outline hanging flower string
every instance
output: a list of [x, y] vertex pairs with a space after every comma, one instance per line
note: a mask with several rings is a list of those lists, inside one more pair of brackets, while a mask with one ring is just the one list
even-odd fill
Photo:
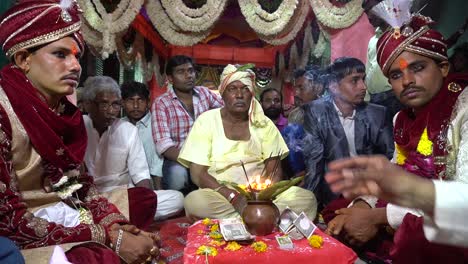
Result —
[[312, 235], [308, 240], [310, 246], [313, 248], [319, 249], [322, 248], [323, 244], [323, 238], [321, 236], [317, 235]]

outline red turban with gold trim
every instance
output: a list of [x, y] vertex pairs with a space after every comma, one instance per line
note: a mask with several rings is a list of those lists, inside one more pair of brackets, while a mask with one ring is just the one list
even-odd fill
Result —
[[46, 44], [60, 39], [67, 36], [72, 35], [78, 42], [83, 51], [84, 45], [83, 38], [80, 32], [81, 23], [79, 15], [81, 11], [75, 0], [64, 0], [60, 1], [48, 0], [33, 0], [31, 1], [24, 1], [14, 6], [4, 13], [0, 19], [0, 43], [7, 57], [12, 57], [19, 49], [26, 49]]
[[432, 58], [439, 61], [447, 60], [447, 45], [441, 33], [428, 27], [434, 22], [431, 19], [422, 15], [416, 14], [411, 17], [411, 20], [400, 28], [394, 28], [385, 32], [379, 39], [377, 43], [377, 61], [382, 70], [383, 74], [387, 76], [390, 67], [397, 57], [404, 51], [406, 51]]

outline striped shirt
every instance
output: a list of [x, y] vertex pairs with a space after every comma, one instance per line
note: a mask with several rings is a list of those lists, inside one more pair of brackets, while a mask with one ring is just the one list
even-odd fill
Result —
[[222, 107], [224, 103], [219, 95], [215, 94], [205, 87], [197, 86], [193, 90], [193, 97], [194, 117], [186, 110], [183, 104], [178, 98], [174, 90], [170, 88], [168, 91], [156, 99], [152, 105], [151, 109], [152, 115], [153, 137], [156, 147], [157, 152], [162, 155], [165, 151], [171, 147], [181, 148], [196, 118], [205, 111], [216, 108]]

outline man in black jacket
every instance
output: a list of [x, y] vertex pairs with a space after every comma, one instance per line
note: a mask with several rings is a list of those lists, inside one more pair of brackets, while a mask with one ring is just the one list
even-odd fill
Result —
[[390, 159], [393, 155], [394, 147], [391, 125], [385, 119], [386, 111], [385, 107], [364, 102], [365, 93], [367, 88], [365, 82], [365, 65], [356, 58], [343, 57], [337, 59], [327, 70], [329, 75], [328, 88], [330, 96], [313, 101], [305, 106], [304, 128], [306, 133], [304, 141], [304, 152], [306, 167], [306, 177], [304, 183], [304, 187], [314, 192], [320, 205], [325, 206], [332, 200], [337, 197], [330, 189], [324, 178], [326, 167], [329, 162], [341, 158], [359, 155], [374, 154], [383, 154]]

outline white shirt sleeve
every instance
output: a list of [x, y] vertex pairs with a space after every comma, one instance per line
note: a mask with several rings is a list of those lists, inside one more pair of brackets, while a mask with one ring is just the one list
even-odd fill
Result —
[[467, 223], [468, 215], [468, 184], [456, 182], [446, 182], [434, 180], [435, 192], [435, 200], [434, 215], [432, 219], [425, 215], [424, 224], [424, 232], [426, 237], [429, 241], [451, 245], [468, 247], [468, 227]]
[[348, 208], [352, 206], [357, 202], [361, 200], [367, 203], [371, 208], [375, 208], [378, 200], [378, 198], [374, 196], [366, 195], [364, 196], [359, 196], [359, 197], [354, 199], [348, 206]]
[[389, 203], [386, 207], [387, 219], [388, 222], [390, 226], [394, 229], [398, 229], [401, 224], [402, 224], [403, 220], [403, 219], [407, 213], [410, 213], [417, 216], [421, 216], [425, 214], [420, 210], [411, 208], [403, 207]]
[[133, 128], [135, 132], [133, 137], [129, 138], [129, 154], [127, 160], [127, 164], [132, 185], [136, 185], [139, 182], [146, 179], [150, 179], [149, 169], [142, 143], [139, 137], [136, 127]]

